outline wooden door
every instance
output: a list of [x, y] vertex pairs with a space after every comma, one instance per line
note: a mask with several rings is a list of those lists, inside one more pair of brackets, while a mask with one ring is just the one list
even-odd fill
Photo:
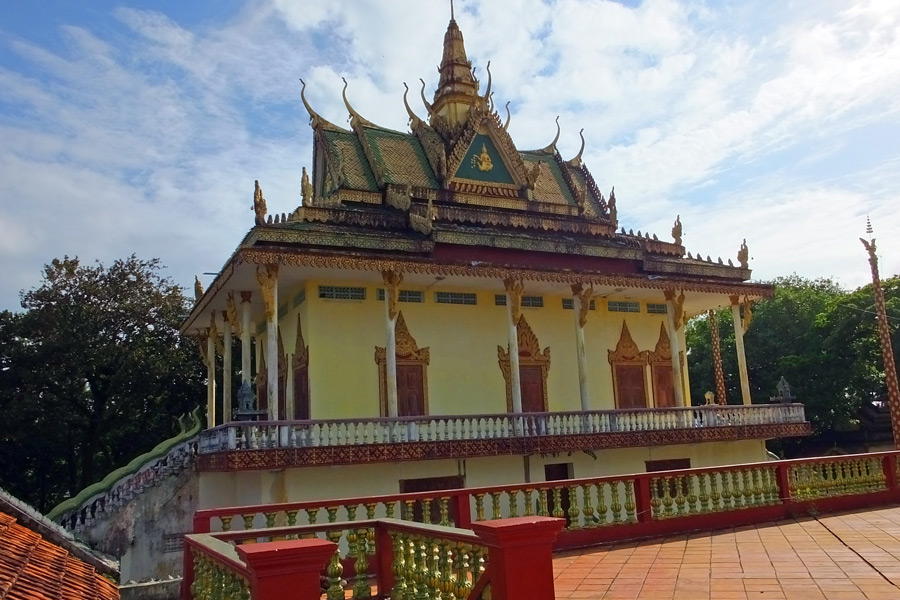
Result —
[[294, 369], [293, 410], [294, 419], [301, 420], [310, 420], [309, 384], [308, 375], [308, 366], [302, 366]]
[[422, 365], [401, 365], [397, 364], [397, 373], [398, 416], [417, 416], [425, 414], [424, 397], [424, 378]]
[[545, 412], [545, 404], [543, 374], [541, 366], [537, 365], [522, 365], [520, 368], [520, 376], [522, 403], [522, 408], [523, 412]]
[[617, 407], [621, 409], [646, 408], [647, 404], [646, 397], [646, 390], [643, 365], [615, 364]]
[[671, 364], [657, 364], [652, 367], [655, 404], [657, 408], [675, 407], [674, 379]]

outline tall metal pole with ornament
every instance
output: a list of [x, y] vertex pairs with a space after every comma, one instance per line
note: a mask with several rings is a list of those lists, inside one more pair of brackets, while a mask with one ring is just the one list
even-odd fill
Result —
[[870, 239], [868, 241], [862, 238], [860, 240], [868, 252], [873, 281], [873, 289], [877, 319], [884, 363], [885, 379], [887, 389], [893, 436], [896, 447], [900, 448], [900, 392], [891, 341], [883, 290], [880, 283], [875, 240], [872, 236], [873, 230], [870, 222], [867, 218], [867, 233]]

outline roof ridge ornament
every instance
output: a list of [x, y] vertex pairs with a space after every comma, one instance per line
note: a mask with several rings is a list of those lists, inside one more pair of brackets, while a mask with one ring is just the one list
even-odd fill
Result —
[[560, 116], [557, 116], [555, 120], [557, 131], [556, 135], [552, 142], [549, 145], [542, 149], [542, 153], [543, 152], [550, 154], [556, 154], [556, 145], [560, 137], [561, 131], [559, 120]]
[[486, 69], [488, 76], [488, 80], [485, 94], [483, 96], [486, 109], [490, 110], [489, 106], [492, 108], [491, 90], [492, 84], [492, 75], [490, 71], [491, 60], [489, 60], [486, 65]]
[[340, 130], [342, 129], [322, 117], [315, 111], [311, 107], [305, 96], [306, 82], [300, 77], [300, 81], [302, 85], [301, 90], [301, 99], [307, 111], [310, 116], [309, 123], [312, 129], [317, 129], [321, 127]]
[[355, 129], [357, 125], [364, 126], [374, 127], [374, 125], [363, 117], [353, 109], [348, 100], [346, 92], [348, 85], [346, 78], [342, 77], [344, 84], [342, 95], [345, 105], [350, 114], [350, 121], [351, 127]]
[[433, 109], [432, 104], [428, 102], [424, 93], [426, 85], [424, 79], [420, 78], [420, 82], [422, 83], [421, 91], [420, 92], [423, 103], [430, 118], [433, 113]]
[[581, 138], [581, 146], [579, 151], [575, 157], [567, 162], [567, 164], [573, 167], [580, 167], [582, 163], [582, 158], [583, 152], [585, 148], [585, 139], [583, 134], [584, 128], [579, 131], [579, 135]]
[[403, 97], [405, 107], [409, 116], [408, 124], [411, 124], [413, 129], [417, 128], [422, 122], [413, 111], [408, 103], [407, 97], [409, 90], [408, 86], [405, 81], [403, 83], [405, 90]]
[[507, 118], [505, 123], [503, 126], [504, 131], [508, 131], [508, 127], [510, 123], [511, 118], [511, 114], [509, 108], [510, 102], [512, 101], [507, 101], [506, 105], [505, 106], [507, 113]]

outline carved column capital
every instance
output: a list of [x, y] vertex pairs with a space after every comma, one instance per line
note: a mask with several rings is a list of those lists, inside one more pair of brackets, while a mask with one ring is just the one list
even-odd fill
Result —
[[234, 297], [234, 292], [230, 291], [226, 296], [226, 310], [222, 312], [225, 319], [226, 326], [230, 326], [235, 335], [240, 336], [241, 334], [241, 325], [237, 313]]
[[277, 264], [271, 264], [261, 265], [257, 268], [256, 276], [260, 289], [262, 295], [265, 308], [265, 313], [267, 320], [273, 319], [275, 315], [277, 307], [275, 305], [274, 293], [279, 269]]
[[582, 328], [586, 326], [588, 311], [590, 307], [590, 303], [593, 296], [593, 285], [585, 289], [581, 283], [571, 285], [573, 296], [579, 298], [580, 302], [578, 318], [579, 326]]
[[521, 315], [521, 302], [524, 289], [523, 281], [512, 278], [508, 278], [504, 280], [504, 285], [508, 296], [508, 300], [511, 312], [513, 324], [517, 324]]
[[399, 287], [403, 280], [403, 274], [390, 270], [382, 271], [383, 280], [385, 287], [385, 296], [388, 303], [388, 317], [393, 322], [397, 317], [398, 313], [399, 291]]

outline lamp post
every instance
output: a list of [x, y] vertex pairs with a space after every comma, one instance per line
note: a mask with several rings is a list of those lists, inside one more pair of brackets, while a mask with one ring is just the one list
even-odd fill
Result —
[[862, 238], [860, 240], [868, 252], [873, 282], [873, 291], [881, 345], [884, 364], [885, 378], [888, 396], [888, 402], [891, 418], [893, 436], [896, 448], [900, 448], [900, 392], [892, 347], [883, 291], [880, 282], [875, 240], [872, 236], [873, 230], [870, 222], [867, 217], [867, 233], [870, 239], [868, 241]]

